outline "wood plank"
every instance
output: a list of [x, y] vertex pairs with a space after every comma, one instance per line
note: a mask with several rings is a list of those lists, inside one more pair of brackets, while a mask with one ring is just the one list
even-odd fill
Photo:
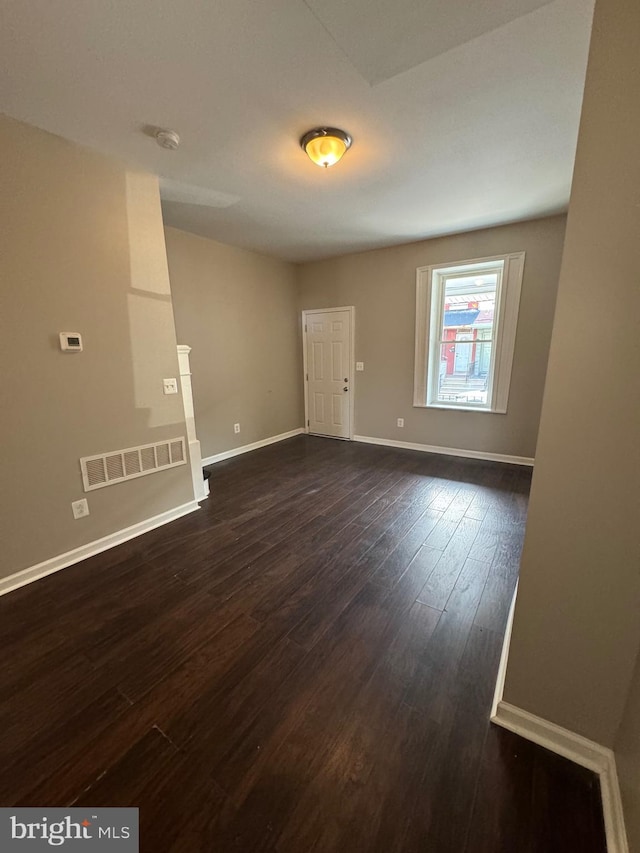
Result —
[[402, 576], [413, 559], [441, 517], [441, 513], [427, 508], [422, 514], [407, 533], [386, 558], [375, 574], [374, 581], [379, 584], [388, 588], [392, 587]]
[[441, 616], [441, 612], [416, 601], [411, 607], [405, 617], [399, 631], [389, 649], [384, 653], [383, 662], [395, 675], [401, 683], [408, 684], [415, 676], [419, 662], [423, 657], [426, 647]]
[[152, 729], [97, 781], [74, 802], [75, 807], [127, 806], [134, 804], [139, 808], [141, 850], [184, 851], [212, 850], [216, 842], [216, 824], [225, 804], [225, 795], [206, 771], [206, 767], [189, 756], [181, 755], [158, 729]]
[[[464, 850], [469, 829], [469, 817], [472, 813], [485, 741], [489, 725], [488, 720], [501, 648], [501, 638], [492, 632], [473, 626], [458, 671], [458, 676], [450, 694], [456, 694], [456, 700], [449, 703], [449, 710], [442, 722], [444, 730], [448, 733], [443, 760], [427, 781], [428, 789], [435, 802], [427, 823], [420, 814], [410, 830], [417, 833], [415, 838], [429, 839], [436, 849], [449, 850]], [[416, 849], [414, 840], [408, 849]]]
[[[533, 829], [531, 807], [535, 747], [532, 743], [498, 726], [490, 726], [487, 735], [466, 846], [466, 853], [530, 853], [530, 842]], [[507, 799], [501, 794], [505, 791], [511, 792]]]
[[504, 634], [509, 611], [517, 580], [517, 573], [511, 571], [509, 562], [506, 568], [500, 560], [494, 560], [486, 580], [485, 586], [474, 619], [476, 624], [500, 633]]
[[[53, 775], [63, 766], [70, 751], [80, 751], [129, 710], [130, 705], [124, 697], [115, 690], [111, 689], [100, 695], [88, 704], [82, 702], [75, 712], [70, 705], [67, 715], [61, 718], [56, 714], [37, 731], [30, 724], [31, 737], [18, 745], [17, 738], [6, 742], [7, 733], [3, 731], [3, 760], [0, 775], [0, 803], [9, 805], [18, 802], [27, 792]], [[70, 805], [57, 791], [55, 805]], [[37, 801], [29, 799], [29, 803], [35, 805]]]
[[[455, 533], [450, 539], [436, 568], [422, 592], [420, 598], [421, 602], [437, 609], [443, 610], [470, 553], [481, 523], [476, 520], [463, 517], [457, 526]], [[425, 545], [430, 547], [431, 537], [427, 537]]]
[[373, 545], [361, 557], [350, 570], [341, 572], [339, 577], [333, 577], [326, 583], [321, 608], [312, 608], [291, 632], [291, 637], [302, 646], [308, 649], [313, 646], [355, 595], [374, 574], [422, 514], [421, 506], [410, 505], [406, 507], [400, 503], [392, 506], [380, 518], [375, 526], [382, 532]]
[[234, 667], [238, 657], [260, 627], [259, 623], [243, 614], [199, 649], [183, 665], [157, 684], [143, 699], [133, 705], [122, 696], [118, 708], [132, 713], [119, 713], [99, 735], [85, 740], [70, 737], [65, 744], [61, 764], [54, 770], [50, 768], [46, 776], [36, 779], [29, 775], [27, 789], [21, 795], [21, 804], [39, 803], [44, 805], [68, 804], [100, 776], [154, 726], [167, 728], [169, 721], [203, 694], [213, 681], [217, 680]]
[[[586, 853], [603, 853], [606, 849], [606, 842], [602, 814], [596, 804], [600, 802], [599, 782], [595, 774], [543, 749], [536, 751], [534, 763], [530, 853], [560, 853], [567, 850], [574, 850]], [[562, 819], [558, 820], [558, 802], [562, 802]]]

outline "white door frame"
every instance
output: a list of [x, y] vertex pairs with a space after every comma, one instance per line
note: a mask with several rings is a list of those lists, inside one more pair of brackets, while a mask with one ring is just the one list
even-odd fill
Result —
[[353, 440], [354, 433], [355, 391], [355, 306], [343, 306], [342, 307], [332, 308], [307, 309], [302, 311], [301, 319], [302, 327], [303, 353], [304, 414], [304, 431], [309, 434], [308, 381], [307, 335], [307, 315], [319, 313], [329, 313], [337, 311], [349, 311], [350, 346], [349, 357], [350, 370], [349, 385], [350, 390], [349, 409], [349, 440]]

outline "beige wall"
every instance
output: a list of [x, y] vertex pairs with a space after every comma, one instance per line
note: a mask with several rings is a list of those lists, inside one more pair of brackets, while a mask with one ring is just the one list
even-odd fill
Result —
[[[505, 700], [610, 747], [614, 745], [640, 641], [640, 565], [639, 508], [640, 481], [639, 316], [640, 158], [637, 151], [640, 134], [640, 62], [640, 7], [636, 0], [598, 0], [596, 10], [560, 283], [520, 581], [504, 695]], [[634, 786], [637, 817], [640, 768], [636, 761]]]
[[[462, 449], [527, 457], [534, 456], [565, 224], [563, 215], [549, 218], [361, 253], [303, 265], [299, 271], [301, 310], [354, 304], [356, 310], [355, 359], [364, 362], [365, 372], [355, 374], [355, 433], [360, 435]], [[508, 414], [495, 414], [413, 408], [416, 267], [490, 256], [525, 250], [526, 260]], [[405, 418], [403, 430], [395, 425], [398, 417]]]
[[[171, 228], [166, 228], [167, 252], [179, 342], [193, 347], [190, 356], [197, 433], [204, 458], [301, 427], [303, 422], [302, 395], [302, 361], [299, 349], [296, 304], [295, 267], [291, 264], [250, 251], [229, 246]], [[233, 431], [233, 423], [241, 423], [241, 432], [237, 436]]]
[[[90, 517], [74, 521], [70, 502], [83, 497], [79, 457], [186, 434], [181, 399], [162, 395], [162, 378], [179, 375], [157, 181], [151, 176], [129, 172], [102, 156], [15, 121], [0, 116], [0, 312], [3, 373], [0, 436], [2, 450], [0, 578], [192, 500], [193, 494], [188, 467], [177, 468], [88, 493]], [[82, 332], [85, 350], [79, 354], [61, 353], [58, 343], [59, 331]]]

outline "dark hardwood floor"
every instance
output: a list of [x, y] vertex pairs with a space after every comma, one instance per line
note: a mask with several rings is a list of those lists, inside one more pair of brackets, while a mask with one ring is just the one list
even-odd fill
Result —
[[0, 689], [0, 805], [140, 806], [141, 851], [323, 853], [582, 853], [605, 851], [598, 782], [594, 775], [487, 722], [508, 609], [516, 581], [531, 474], [520, 468], [301, 436], [213, 467], [210, 497], [199, 512], [0, 598], [0, 639], [4, 654]]

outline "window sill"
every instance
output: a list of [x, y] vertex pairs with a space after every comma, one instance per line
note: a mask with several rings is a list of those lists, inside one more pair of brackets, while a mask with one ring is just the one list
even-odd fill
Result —
[[440, 409], [441, 410], [453, 411], [472, 412], [488, 414], [506, 414], [506, 409], [502, 410], [469, 406], [456, 405], [438, 404], [426, 403], [428, 404], [414, 404], [414, 408]]

